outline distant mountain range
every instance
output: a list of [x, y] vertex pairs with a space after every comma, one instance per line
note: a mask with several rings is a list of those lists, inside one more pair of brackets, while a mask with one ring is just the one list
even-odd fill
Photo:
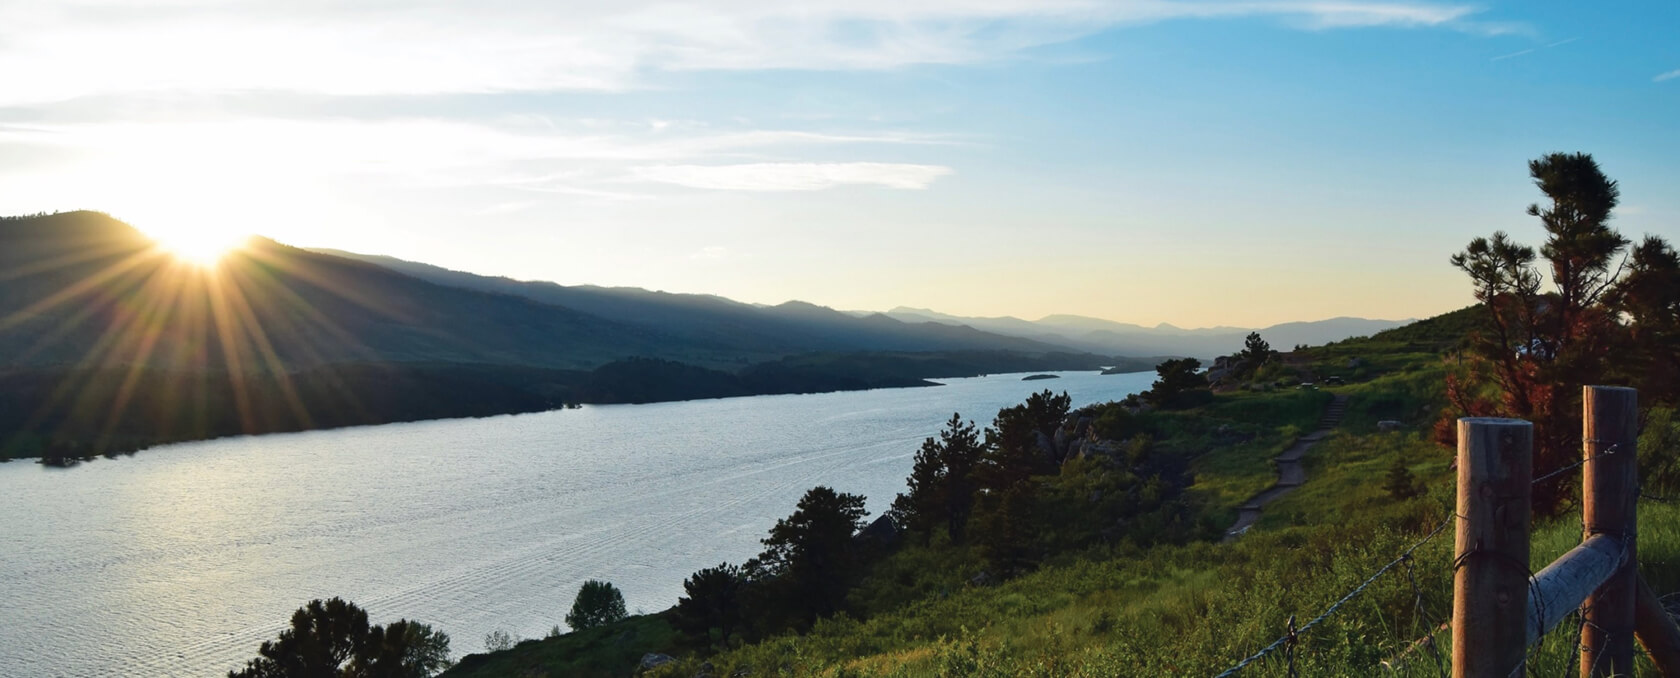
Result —
[[519, 296], [593, 314], [613, 321], [649, 327], [694, 342], [731, 345], [738, 349], [760, 351], [769, 356], [801, 351], [887, 350], [892, 351], [965, 350], [1070, 351], [1134, 357], [1191, 356], [1206, 359], [1240, 351], [1249, 332], [1258, 330], [1274, 348], [1287, 349], [1298, 344], [1319, 345], [1356, 336], [1364, 336], [1412, 322], [1343, 317], [1317, 321], [1283, 323], [1263, 328], [1220, 327], [1185, 329], [1166, 324], [1149, 327], [1075, 315], [1050, 315], [1034, 322], [1012, 317], [965, 317], [901, 306], [886, 312], [855, 311], [843, 312], [795, 300], [776, 306], [751, 305], [712, 295], [680, 294], [621, 287], [573, 286], [478, 275], [385, 256], [318, 248], [310, 251], [371, 263], [438, 284]]
[[1165, 323], [1150, 327], [1074, 315], [1050, 315], [1034, 322], [1013, 317], [966, 317], [949, 315], [926, 309], [898, 307], [886, 312], [887, 316], [910, 323], [945, 323], [1067, 347], [1074, 350], [1116, 355], [1159, 355], [1188, 356], [1208, 359], [1241, 351], [1248, 332], [1257, 331], [1274, 349], [1287, 350], [1297, 345], [1320, 345], [1357, 336], [1365, 336], [1410, 323], [1414, 320], [1379, 320], [1345, 317], [1317, 321], [1284, 323], [1261, 328], [1217, 327], [1185, 330]]
[[391, 257], [315, 248], [313, 253], [369, 263], [434, 284], [494, 294], [514, 296], [589, 314], [607, 321], [644, 328], [695, 351], [683, 356], [701, 364], [736, 364], [813, 351], [913, 351], [1004, 350], [1037, 353], [1069, 350], [1067, 346], [948, 323], [890, 317], [885, 314], [850, 314], [796, 300], [773, 306], [758, 306], [711, 295], [666, 293], [636, 288], [561, 285], [478, 275]]

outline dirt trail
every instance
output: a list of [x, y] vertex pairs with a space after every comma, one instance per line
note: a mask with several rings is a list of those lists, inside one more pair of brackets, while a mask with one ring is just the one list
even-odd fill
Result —
[[1329, 434], [1341, 420], [1347, 406], [1347, 395], [1337, 395], [1327, 407], [1314, 431], [1298, 439], [1295, 443], [1276, 458], [1279, 475], [1278, 481], [1272, 486], [1256, 495], [1239, 507], [1239, 515], [1235, 523], [1228, 529], [1223, 541], [1230, 542], [1243, 534], [1259, 519], [1262, 509], [1305, 483], [1306, 477], [1301, 460], [1310, 448]]

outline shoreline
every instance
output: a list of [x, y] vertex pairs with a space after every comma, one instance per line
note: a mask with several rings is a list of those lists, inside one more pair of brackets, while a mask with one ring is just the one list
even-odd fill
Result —
[[[82, 455], [34, 455], [0, 456], [0, 465], [16, 461], [29, 461], [48, 468], [68, 468], [100, 459], [118, 459], [163, 446], [214, 441], [236, 438], [339, 430], [397, 424], [476, 419], [546, 413], [589, 407], [660, 404], [777, 396], [814, 395], [882, 390], [937, 387], [946, 386], [937, 379], [1014, 378], [1020, 375], [1043, 374], [1038, 372], [1022, 372], [930, 377], [919, 379], [919, 383], [803, 391], [781, 391], [705, 397], [661, 399], [632, 402], [588, 402], [566, 403], [559, 406], [527, 409], [516, 408], [503, 411], [445, 416], [432, 416], [349, 423], [334, 425], [287, 428], [249, 432], [228, 432], [199, 437], [184, 437], [176, 439], [158, 439], [135, 443], [133, 448]], [[1059, 370], [1066, 373], [1085, 373], [1091, 370]], [[1141, 371], [1111, 374], [1132, 374], [1146, 372]]]

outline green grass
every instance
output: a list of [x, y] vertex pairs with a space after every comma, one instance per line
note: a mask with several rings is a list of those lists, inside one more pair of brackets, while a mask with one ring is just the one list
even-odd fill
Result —
[[628, 675], [646, 652], [676, 653], [680, 639], [663, 614], [633, 616], [614, 624], [546, 639], [524, 641], [511, 650], [463, 657], [456, 666], [442, 674], [439, 678], [500, 678], [507, 677], [534, 678], [602, 678]]
[[1292, 445], [1299, 436], [1313, 430], [1333, 395], [1316, 390], [1287, 390], [1272, 392], [1238, 392], [1217, 394], [1210, 405], [1186, 411], [1147, 413], [1145, 426], [1167, 453], [1191, 459], [1195, 480], [1191, 494], [1204, 503], [1208, 514], [1224, 525], [1234, 518], [1236, 507], [1276, 481], [1275, 457]]
[[[1444, 504], [1433, 496], [1367, 507], [1356, 519], [1262, 531], [1228, 547], [1204, 543], [1159, 547], [1135, 554], [1093, 554], [993, 587], [969, 587], [861, 621], [845, 618], [826, 621], [804, 636], [782, 636], [709, 658], [717, 676], [748, 669], [751, 675], [806, 676], [1045, 676], [1214, 675], [1281, 635], [1291, 614], [1303, 625], [1447, 517]], [[1416, 613], [1416, 596], [1403, 567], [1396, 567], [1337, 613], [1302, 637], [1296, 664], [1302, 676], [1375, 675], [1385, 661], [1444, 619], [1451, 596], [1451, 527], [1415, 553], [1414, 573], [1431, 616]], [[1680, 550], [1680, 508], [1651, 504], [1643, 509], [1642, 564], [1658, 591], [1674, 591]], [[1563, 520], [1543, 525], [1535, 534], [1536, 569], [1579, 541], [1578, 524]], [[1571, 630], [1564, 628], [1549, 636], [1532, 663], [1548, 676], [1566, 663]], [[1280, 659], [1252, 665], [1243, 676], [1283, 676], [1288, 672]], [[1429, 654], [1422, 654], [1399, 675], [1435, 676], [1437, 670]], [[701, 659], [691, 658], [653, 676], [691, 676], [699, 670]], [[1647, 665], [1637, 676], [1656, 676]]]

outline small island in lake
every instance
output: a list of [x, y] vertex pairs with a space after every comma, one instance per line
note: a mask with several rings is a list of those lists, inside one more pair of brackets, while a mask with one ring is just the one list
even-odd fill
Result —
[[1034, 381], [1060, 378], [1059, 375], [1049, 374], [1034, 374], [1023, 378], [1022, 381]]

